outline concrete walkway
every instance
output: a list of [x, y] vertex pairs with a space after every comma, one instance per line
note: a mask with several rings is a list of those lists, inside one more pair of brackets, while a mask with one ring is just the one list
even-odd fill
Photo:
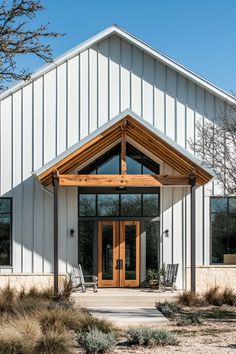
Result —
[[168, 323], [168, 319], [154, 307], [150, 308], [124, 307], [112, 307], [106, 308], [90, 308], [88, 309], [91, 314], [99, 318], [103, 318], [108, 320], [118, 327], [122, 328], [135, 327], [139, 327], [143, 326], [147, 327], [151, 327]]
[[179, 292], [160, 292], [156, 290], [144, 289], [126, 289], [99, 289], [97, 293], [93, 293], [93, 291], [89, 289], [84, 293], [78, 292], [73, 294], [72, 297], [76, 305], [87, 308], [91, 314], [97, 317], [107, 319], [117, 326], [123, 328], [131, 327], [164, 325], [163, 324], [168, 323], [167, 318], [155, 308], [155, 302], [176, 301]]

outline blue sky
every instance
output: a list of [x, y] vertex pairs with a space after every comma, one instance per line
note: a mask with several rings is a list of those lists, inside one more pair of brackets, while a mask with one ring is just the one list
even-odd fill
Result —
[[[167, 55], [228, 92], [232, 91], [236, 93], [236, 47], [235, 43], [236, 25], [236, 0], [128, 0], [43, 0], [46, 10], [40, 13], [36, 20], [37, 24], [50, 22], [49, 29], [67, 34], [63, 37], [50, 40], [54, 55], [56, 57], [114, 23], [134, 34]], [[27, 57], [24, 63], [30, 70], [34, 71], [44, 63], [40, 61]], [[23, 58], [18, 61], [19, 65], [23, 62]]]

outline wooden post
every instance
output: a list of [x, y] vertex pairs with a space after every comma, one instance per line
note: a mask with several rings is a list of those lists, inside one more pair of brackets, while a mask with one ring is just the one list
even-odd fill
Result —
[[54, 296], [57, 297], [59, 288], [58, 283], [59, 274], [58, 267], [58, 200], [59, 180], [59, 174], [57, 170], [53, 172], [53, 176], [54, 196]]
[[195, 173], [192, 173], [189, 177], [189, 182], [191, 186], [191, 273], [191, 291], [195, 293], [196, 291], [196, 202], [195, 198], [196, 184], [196, 177]]
[[127, 171], [126, 164], [126, 132], [124, 131], [122, 131], [121, 142], [121, 174], [124, 175], [125, 175]]

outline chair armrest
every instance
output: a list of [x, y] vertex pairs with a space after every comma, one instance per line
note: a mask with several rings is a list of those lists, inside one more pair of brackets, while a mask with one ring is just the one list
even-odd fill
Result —
[[86, 275], [85, 274], [84, 279], [89, 278], [93, 280], [94, 282], [98, 280], [98, 277], [93, 275]]

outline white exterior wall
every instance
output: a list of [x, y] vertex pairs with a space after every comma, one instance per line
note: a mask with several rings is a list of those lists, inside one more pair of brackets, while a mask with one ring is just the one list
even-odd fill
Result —
[[[13, 196], [13, 268], [12, 272], [52, 272], [53, 260], [53, 197], [44, 191], [32, 175], [32, 171], [36, 170], [127, 108], [138, 114], [188, 150], [188, 138], [195, 139], [195, 122], [207, 119], [215, 120], [214, 116], [218, 105], [225, 104], [210, 93], [118, 36], [113, 35], [101, 41], [96, 45], [75, 56], [6, 97], [0, 103], [1, 120], [0, 129], [1, 138], [0, 151], [1, 160], [0, 167], [0, 188], [1, 196]], [[169, 230], [169, 238], [163, 240], [163, 261], [168, 262], [177, 262], [183, 265], [189, 264], [190, 236], [190, 199], [187, 189], [183, 188], [162, 189], [161, 198], [162, 211], [160, 228]], [[75, 189], [64, 189], [60, 194], [60, 244], [59, 248], [60, 264], [60, 271], [66, 271], [70, 263], [77, 262], [77, 194]], [[196, 224], [197, 234], [197, 265], [209, 264], [209, 197], [211, 190], [211, 185], [197, 190], [197, 220]], [[179, 276], [179, 287], [183, 286], [184, 272], [182, 269]], [[75, 238], [68, 237], [71, 228], [75, 229]], [[164, 165], [164, 173], [172, 173], [172, 169]], [[217, 189], [213, 185], [213, 193]]]

